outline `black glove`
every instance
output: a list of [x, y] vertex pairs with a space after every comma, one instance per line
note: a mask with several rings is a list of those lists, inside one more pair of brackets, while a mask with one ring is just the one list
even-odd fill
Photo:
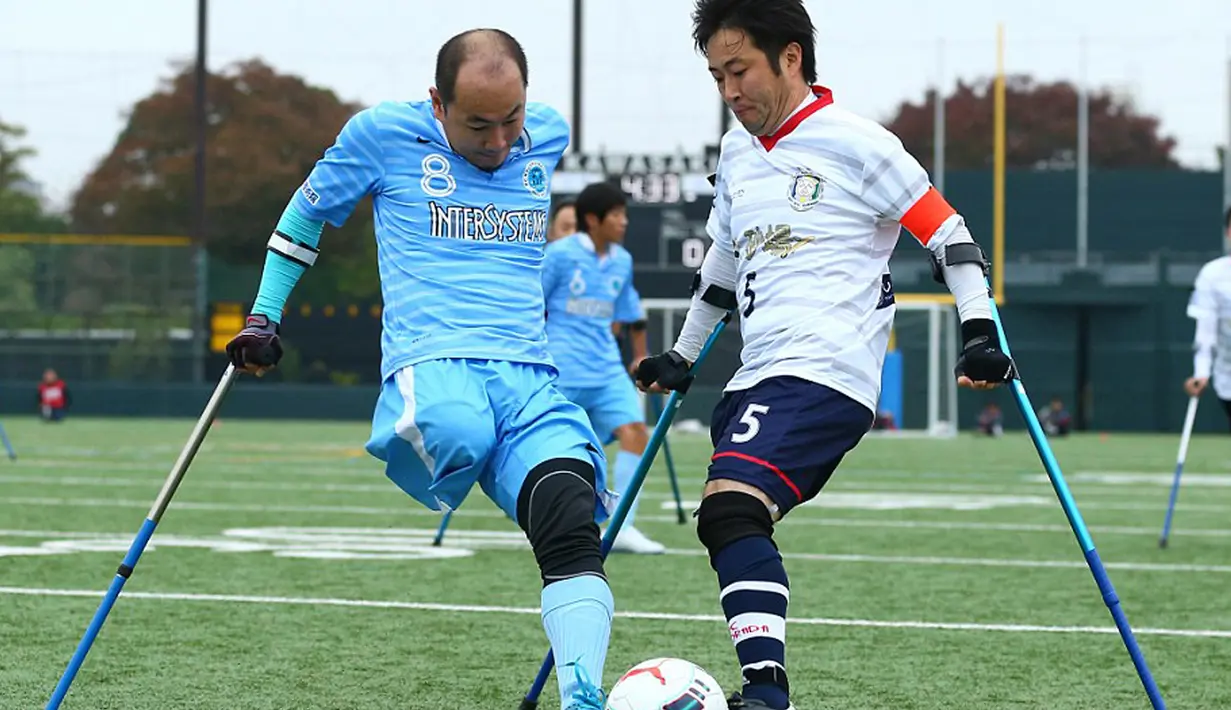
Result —
[[270, 321], [265, 315], [253, 314], [248, 316], [245, 328], [226, 345], [226, 352], [231, 362], [238, 368], [253, 372], [260, 373], [276, 366], [283, 354], [279, 339], [279, 325]]
[[954, 372], [957, 377], [965, 376], [976, 382], [985, 382], [998, 384], [1007, 382], [1016, 375], [1012, 359], [1002, 350], [998, 333], [994, 322], [990, 319], [973, 319], [961, 324], [963, 350], [958, 358]]
[[645, 358], [638, 365], [635, 372], [635, 378], [644, 388], [648, 388], [655, 384], [666, 390], [675, 390], [686, 392], [692, 380], [689, 363], [674, 350]]

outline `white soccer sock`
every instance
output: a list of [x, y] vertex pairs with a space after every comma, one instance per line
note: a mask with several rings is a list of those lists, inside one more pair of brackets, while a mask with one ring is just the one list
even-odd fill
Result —
[[[642, 455], [621, 449], [617, 452], [614, 470], [616, 490], [623, 496], [626, 492], [633, 478]], [[639, 501], [639, 495], [633, 500], [624, 523], [624, 527], [633, 527], [636, 512]]]

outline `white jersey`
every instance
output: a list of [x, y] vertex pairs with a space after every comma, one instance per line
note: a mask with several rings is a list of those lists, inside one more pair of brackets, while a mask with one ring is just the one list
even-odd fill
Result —
[[1187, 315], [1197, 321], [1194, 343], [1194, 377], [1212, 377], [1214, 390], [1220, 399], [1231, 400], [1231, 257], [1222, 257], [1206, 263], [1198, 274], [1187, 308]]
[[903, 147], [899, 139], [883, 127], [834, 105], [830, 91], [816, 86], [814, 93], [778, 131], [768, 137], [754, 137], [740, 126], [724, 135], [715, 182], [715, 201], [707, 226], [714, 248], [735, 256], [734, 279], [718, 278], [713, 283], [734, 282], [743, 335], [742, 364], [725, 389], [742, 390], [773, 376], [794, 376], [835, 389], [874, 411], [879, 398], [881, 374], [895, 311], [893, 290], [888, 264], [903, 224], [923, 243], [936, 249], [962, 220], [932, 186], [924, 169]]

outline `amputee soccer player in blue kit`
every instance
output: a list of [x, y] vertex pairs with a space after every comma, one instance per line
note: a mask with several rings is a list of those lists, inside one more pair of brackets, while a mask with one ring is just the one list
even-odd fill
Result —
[[[613, 324], [629, 325], [631, 332], [633, 369], [646, 355], [646, 321], [638, 292], [634, 289], [632, 256], [621, 245], [627, 226], [626, 197], [614, 184], [602, 182], [589, 185], [577, 196], [574, 206], [579, 232], [554, 241], [547, 247], [543, 275], [543, 288], [547, 306], [547, 329], [549, 350], [560, 372], [558, 383], [562, 393], [585, 410], [601, 442], [619, 441], [614, 470], [615, 491], [623, 494], [634, 475], [648, 439], [643, 406], [614, 335]], [[665, 546], [648, 538], [634, 526], [636, 499], [612, 545], [612, 551], [652, 554], [665, 553]]]
[[271, 238], [259, 292], [245, 328], [227, 347], [232, 363], [258, 374], [276, 365], [281, 353], [278, 321], [295, 282], [314, 263], [324, 222], [341, 226], [363, 195], [373, 195], [382, 297], [382, 385], [366, 450], [386, 464], [386, 476], [430, 510], [458, 509], [475, 483], [526, 532], [542, 574], [542, 620], [556, 660], [563, 710], [601, 710], [604, 700], [600, 688], [614, 605], [604, 571], [598, 523], [608, 516], [611, 499], [605, 485], [605, 458], [583, 410], [557, 391], [545, 331], [541, 274], [552, 173], [569, 142], [569, 128], [559, 113], [545, 104], [525, 102], [528, 76], [525, 52], [514, 38], [499, 30], [473, 30], [450, 39], [439, 51], [430, 100], [381, 103], [352, 117], [286, 207]]

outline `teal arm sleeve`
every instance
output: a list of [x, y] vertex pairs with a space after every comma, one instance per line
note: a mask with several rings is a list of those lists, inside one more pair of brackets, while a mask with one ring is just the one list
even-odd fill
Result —
[[[273, 322], [279, 322], [287, 300], [296, 284], [307, 268], [304, 263], [290, 258], [282, 252], [271, 247], [267, 255], [257, 295], [251, 313], [263, 315]], [[274, 236], [315, 252], [323, 230], [324, 222], [307, 219], [289, 204], [278, 221]]]

